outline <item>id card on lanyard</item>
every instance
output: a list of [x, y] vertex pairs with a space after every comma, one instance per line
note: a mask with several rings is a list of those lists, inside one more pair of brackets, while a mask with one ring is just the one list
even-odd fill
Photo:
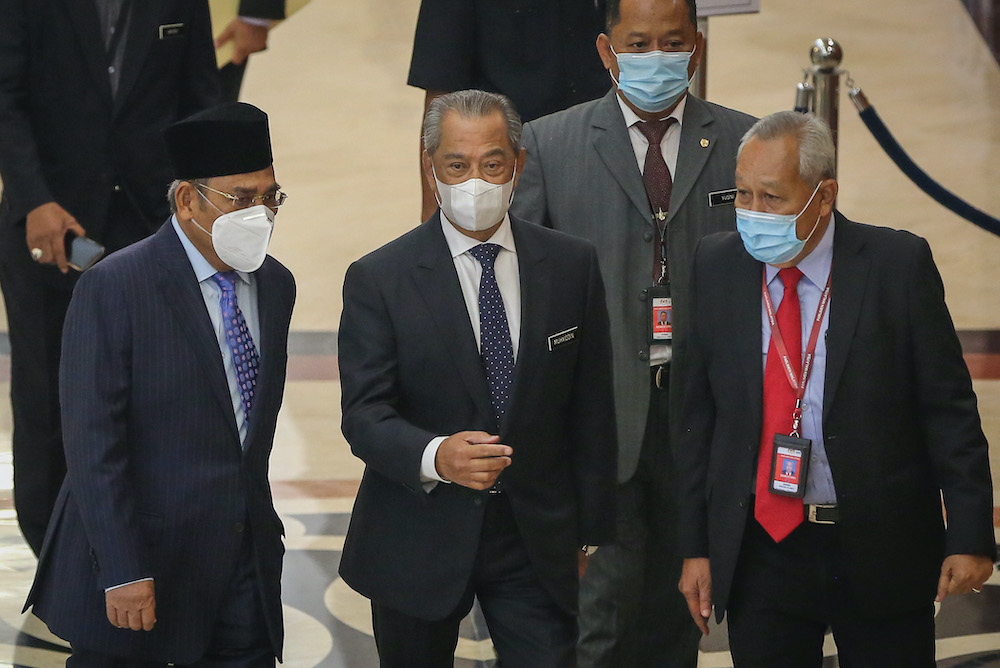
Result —
[[654, 214], [654, 224], [658, 231], [658, 255], [659, 260], [658, 273], [654, 274], [655, 281], [653, 286], [648, 289], [647, 312], [647, 319], [650, 345], [663, 345], [672, 343], [673, 333], [672, 301], [667, 263], [667, 250], [665, 220], [666, 216], [661, 210], [659, 216]]
[[828, 306], [831, 286], [832, 269], [822, 293], [813, 322], [807, 348], [802, 363], [801, 376], [796, 377], [782, 334], [778, 326], [774, 308], [767, 287], [765, 267], [762, 282], [762, 296], [771, 329], [771, 337], [788, 381], [794, 392], [796, 400], [792, 416], [792, 429], [790, 435], [774, 434], [773, 441], [769, 486], [770, 493], [802, 499], [805, 493], [808, 476], [808, 465], [811, 448], [811, 439], [801, 438], [799, 431], [803, 412], [802, 403], [811, 371], [823, 319]]

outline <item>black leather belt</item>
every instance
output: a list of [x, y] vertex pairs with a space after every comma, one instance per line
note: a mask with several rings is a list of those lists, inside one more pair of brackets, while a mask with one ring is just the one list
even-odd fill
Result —
[[804, 515], [806, 520], [814, 524], [832, 525], [837, 524], [839, 519], [839, 512], [836, 505], [813, 504], [804, 504]]

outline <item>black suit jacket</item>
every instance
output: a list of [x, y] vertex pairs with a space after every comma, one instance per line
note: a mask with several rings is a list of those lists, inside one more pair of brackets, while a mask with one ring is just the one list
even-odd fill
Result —
[[[22, 226], [27, 213], [45, 202], [56, 201], [80, 222], [90, 237], [102, 242], [108, 221], [109, 203], [114, 192], [124, 192], [134, 210], [135, 239], [152, 233], [169, 214], [165, 193], [172, 176], [161, 132], [170, 124], [218, 101], [218, 80], [206, 0], [140, 0], [132, 3], [118, 94], [112, 97], [104, 45], [94, 2], [87, 0], [0, 0], [0, 143], [0, 173], [4, 187], [0, 210], [0, 256], [30, 264]], [[173, 34], [161, 34], [161, 26], [178, 25]]]
[[[428, 495], [419, 478], [421, 456], [430, 439], [464, 430], [481, 430], [500, 435], [501, 442], [513, 448], [512, 464], [500, 475], [525, 544], [540, 579], [561, 607], [575, 612], [577, 584], [576, 557], [580, 545], [608, 543], [613, 537], [616, 450], [608, 319], [595, 250], [590, 243], [512, 219], [518, 258], [522, 305], [520, 342], [510, 403], [503, 424], [495, 424], [488, 385], [454, 265], [437, 214], [420, 227], [351, 265], [346, 275], [339, 345], [344, 433], [354, 453], [367, 463], [339, 568], [346, 582], [372, 600], [413, 616], [438, 620], [453, 611], [469, 582], [481, 532], [485, 494], [454, 484], [438, 484]], [[549, 349], [550, 336], [577, 327], [573, 341]]]
[[[949, 553], [993, 555], [992, 493], [987, 446], [981, 427], [971, 380], [944, 298], [943, 286], [926, 241], [909, 233], [853, 223], [837, 213], [835, 221], [826, 376], [810, 382], [824, 382], [823, 435], [838, 498], [838, 529], [846, 584], [856, 613], [886, 616], [932, 602], [942, 560]], [[754, 475], [761, 430], [762, 382], [761, 285], [762, 265], [747, 254], [737, 233], [705, 237], [696, 252], [694, 276], [695, 329], [686, 347], [685, 401], [680, 436], [675, 448], [681, 486], [680, 532], [684, 557], [710, 557], [716, 610], [720, 620], [728, 602], [748, 512], [752, 512]], [[947, 532], [942, 524], [941, 493], [949, 516]]]
[[[84, 274], [76, 287], [66, 320], [60, 380], [64, 439], [68, 473], [54, 511], [28, 603], [53, 632], [78, 647], [140, 660], [189, 664], [199, 658], [209, 642], [221, 601], [228, 592], [246, 530], [252, 534], [264, 611], [275, 650], [280, 656], [282, 637], [280, 586], [283, 527], [274, 509], [267, 479], [268, 461], [284, 387], [287, 335], [294, 297], [292, 274], [270, 257], [256, 273], [260, 329], [258, 386], [250, 429], [242, 449], [219, 347], [194, 271], [172, 226], [168, 222], [153, 236], [113, 255]], [[157, 624], [153, 631], [139, 633], [113, 628], [106, 618], [104, 589], [146, 577], [155, 578]]]

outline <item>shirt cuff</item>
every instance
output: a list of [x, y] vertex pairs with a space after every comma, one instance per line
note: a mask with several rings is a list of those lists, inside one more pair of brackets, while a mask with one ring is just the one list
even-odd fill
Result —
[[105, 589], [105, 593], [109, 592], [113, 590], [133, 584], [140, 582], [149, 581], [153, 581], [153, 578], [147, 577], [148, 578], [143, 578], [129, 582], [113, 586]]
[[439, 482], [448, 483], [452, 482], [445, 479], [438, 474], [435, 464], [436, 455], [441, 443], [448, 437], [440, 436], [431, 440], [425, 447], [421, 460], [420, 479], [423, 484], [424, 492], [430, 492]]
[[269, 19], [256, 17], [243, 16], [239, 16], [239, 19], [245, 23], [255, 26], [262, 27], [270, 28], [273, 20]]

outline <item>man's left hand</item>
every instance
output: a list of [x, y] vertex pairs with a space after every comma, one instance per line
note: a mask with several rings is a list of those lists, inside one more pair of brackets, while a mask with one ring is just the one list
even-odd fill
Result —
[[266, 50], [268, 37], [269, 27], [249, 23], [238, 17], [230, 22], [215, 41], [215, 48], [217, 49], [232, 40], [234, 49], [232, 62], [237, 65], [243, 65], [250, 54]]
[[993, 571], [993, 561], [988, 557], [979, 555], [955, 554], [947, 557], [942, 565], [936, 601], [941, 602], [949, 595], [964, 594], [974, 590], [980, 590]]

